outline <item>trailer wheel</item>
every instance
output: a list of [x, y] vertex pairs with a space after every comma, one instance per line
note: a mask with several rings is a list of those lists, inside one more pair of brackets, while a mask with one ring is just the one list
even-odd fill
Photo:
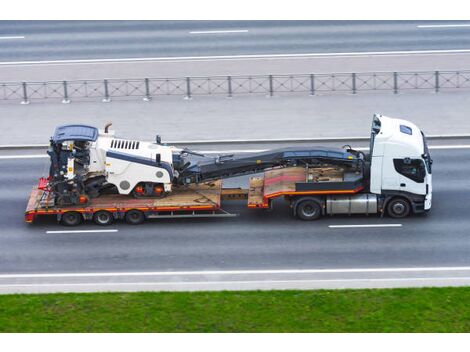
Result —
[[403, 218], [409, 216], [411, 212], [411, 208], [410, 204], [406, 199], [402, 198], [392, 198], [394, 199], [390, 200], [387, 206], [387, 212], [390, 217], [395, 218]]
[[137, 225], [143, 223], [145, 220], [145, 216], [143, 212], [142, 211], [133, 209], [126, 212], [125, 217], [126, 222], [133, 225]]
[[102, 210], [97, 212], [93, 215], [93, 221], [97, 224], [102, 226], [106, 226], [111, 224], [114, 222], [114, 218], [112, 213], [108, 211]]
[[63, 213], [61, 219], [61, 223], [66, 226], [75, 226], [79, 225], [82, 221], [82, 216], [80, 213], [73, 211]]
[[321, 215], [321, 211], [322, 211], [321, 207], [319, 203], [313, 200], [304, 200], [299, 203], [296, 208], [296, 214], [299, 219], [304, 220], [314, 220], [318, 219]]

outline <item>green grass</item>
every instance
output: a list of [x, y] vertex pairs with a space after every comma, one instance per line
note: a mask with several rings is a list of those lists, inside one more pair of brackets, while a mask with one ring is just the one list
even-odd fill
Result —
[[408, 289], [294, 291], [261, 291], [177, 293], [159, 292], [11, 295], [0, 296], [0, 332], [7, 332], [470, 332], [470, 287], [455, 288], [430, 288]]

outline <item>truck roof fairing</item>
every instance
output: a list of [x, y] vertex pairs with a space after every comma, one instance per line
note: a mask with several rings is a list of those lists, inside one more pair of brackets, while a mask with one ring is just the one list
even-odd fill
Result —
[[[375, 122], [374, 127], [381, 129], [372, 132], [375, 134], [374, 141], [375, 146], [373, 151], [375, 155], [380, 155], [384, 152], [383, 147], [386, 145], [382, 143], [387, 141], [387, 152], [389, 153], [393, 150], [390, 148], [393, 144], [395, 151], [399, 154], [401, 149], [406, 150], [409, 157], [413, 154], [420, 157], [424, 152], [424, 143], [422, 133], [420, 129], [416, 125], [411, 122], [406, 120], [387, 117], [379, 115], [373, 117], [381, 122], [377, 125]], [[398, 157], [401, 155], [395, 155]]]

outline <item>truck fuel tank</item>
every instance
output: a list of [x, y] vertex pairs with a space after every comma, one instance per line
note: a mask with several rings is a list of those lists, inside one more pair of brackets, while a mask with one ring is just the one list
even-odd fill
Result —
[[377, 202], [377, 196], [373, 194], [363, 193], [364, 194], [348, 195], [331, 195], [327, 197], [326, 202], [326, 212], [331, 215], [336, 214], [372, 214], [377, 213], [378, 209]]

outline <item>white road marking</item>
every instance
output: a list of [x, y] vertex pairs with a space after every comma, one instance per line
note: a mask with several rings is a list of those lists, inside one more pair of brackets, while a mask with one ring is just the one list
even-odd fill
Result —
[[0, 284], [0, 288], [15, 287], [71, 287], [102, 286], [106, 287], [111, 286], [168, 286], [223, 285], [245, 285], [262, 284], [266, 285], [279, 284], [301, 284], [336, 283], [361, 282], [367, 283], [380, 282], [395, 282], [424, 281], [430, 282], [441, 281], [466, 281], [470, 280], [470, 277], [417, 277], [403, 278], [369, 278], [347, 279], [328, 279], [294, 280], [251, 280], [229, 281], [208, 281], [164, 282], [108, 282], [86, 283], [47, 283], [25, 284]]
[[118, 230], [116, 229], [104, 229], [102, 230], [62, 230], [50, 231], [46, 231], [47, 234], [55, 234], [74, 233], [101, 233], [118, 232]]
[[191, 31], [188, 33], [193, 34], [217, 34], [234, 33], [246, 33], [250, 31], [248, 30], [208, 30], [206, 31]]
[[0, 37], [0, 40], [5, 40], [20, 39], [25, 39], [25, 36], [2, 36], [4, 37]]
[[440, 149], [469, 149], [470, 147], [470, 145], [445, 145], [441, 146], [429, 146], [429, 149], [439, 150]]
[[[232, 150], [214, 150], [200, 151], [194, 150], [203, 154], [218, 154], [241, 153], [251, 153], [264, 152], [270, 149], [236, 149]], [[46, 154], [33, 154], [31, 155], [12, 155], [0, 156], [0, 159], [21, 159], [42, 158], [46, 158], [50, 157]], [[470, 145], [443, 145], [441, 146], [429, 146], [429, 150], [436, 150], [457, 149], [470, 149]], [[370, 149], [367, 147], [357, 147], [353, 150], [366, 151]]]
[[402, 227], [402, 224], [365, 224], [361, 225], [330, 225], [327, 227], [332, 228], [373, 228], [392, 227]]
[[255, 60], [276, 59], [315, 58], [347, 57], [375, 56], [399, 56], [418, 55], [441, 54], [455, 54], [470, 53], [470, 49], [451, 49], [447, 50], [434, 50], [400, 51], [366, 52], [349, 52], [327, 53], [314, 53], [292, 54], [256, 54], [234, 55], [206, 56], [192, 56], [170, 57], [157, 57], [135, 58], [111, 58], [89, 59], [52, 60], [34, 61], [20, 61], [0, 62], [0, 65], [33, 65], [52, 64], [57, 65], [80, 64], [113, 63], [120, 63], [148, 61], [160, 61], [164, 62], [181, 61], [185, 61], [189, 62], [194, 61], [234, 60], [257, 59]]
[[470, 27], [470, 24], [443, 24], [441, 25], [417, 25], [417, 28], [446, 28], [463, 27]]
[[41, 158], [46, 158], [50, 157], [46, 154], [35, 154], [33, 155], [12, 155], [0, 156], [0, 159], [24, 159]]
[[[232, 139], [210, 140], [197, 140], [175, 141], [165, 141], [166, 143], [171, 145], [204, 144], [228, 144], [226, 143], [235, 144], [244, 144], [248, 143], [252, 144], [271, 143], [284, 143], [288, 142], [297, 143], [303, 142], [310, 143], [326, 142], [349, 141], [364, 141], [368, 142], [371, 136], [349, 136], [337, 137], [331, 137], [307, 138], [304, 137], [296, 138], [274, 138], [252, 139]], [[0, 145], [0, 149], [11, 149], [48, 148], [50, 144], [25, 144], [21, 145]], [[438, 135], [427, 135], [428, 140], [435, 139], [455, 139], [470, 138], [470, 134], [440, 134]]]
[[149, 272], [108, 272], [86, 273], [48, 273], [26, 274], [0, 274], [0, 279], [15, 278], [52, 278], [75, 277], [113, 277], [136, 276], [196, 276], [219, 275], [235, 275], [280, 274], [295, 274], [350, 273], [367, 273], [394, 272], [398, 273], [403, 272], [422, 272], [463, 271], [470, 271], [470, 266], [464, 267], [412, 267], [390, 268], [354, 268], [332, 269], [294, 269], [250, 270], [224, 270], [190, 271], [171, 271]]

